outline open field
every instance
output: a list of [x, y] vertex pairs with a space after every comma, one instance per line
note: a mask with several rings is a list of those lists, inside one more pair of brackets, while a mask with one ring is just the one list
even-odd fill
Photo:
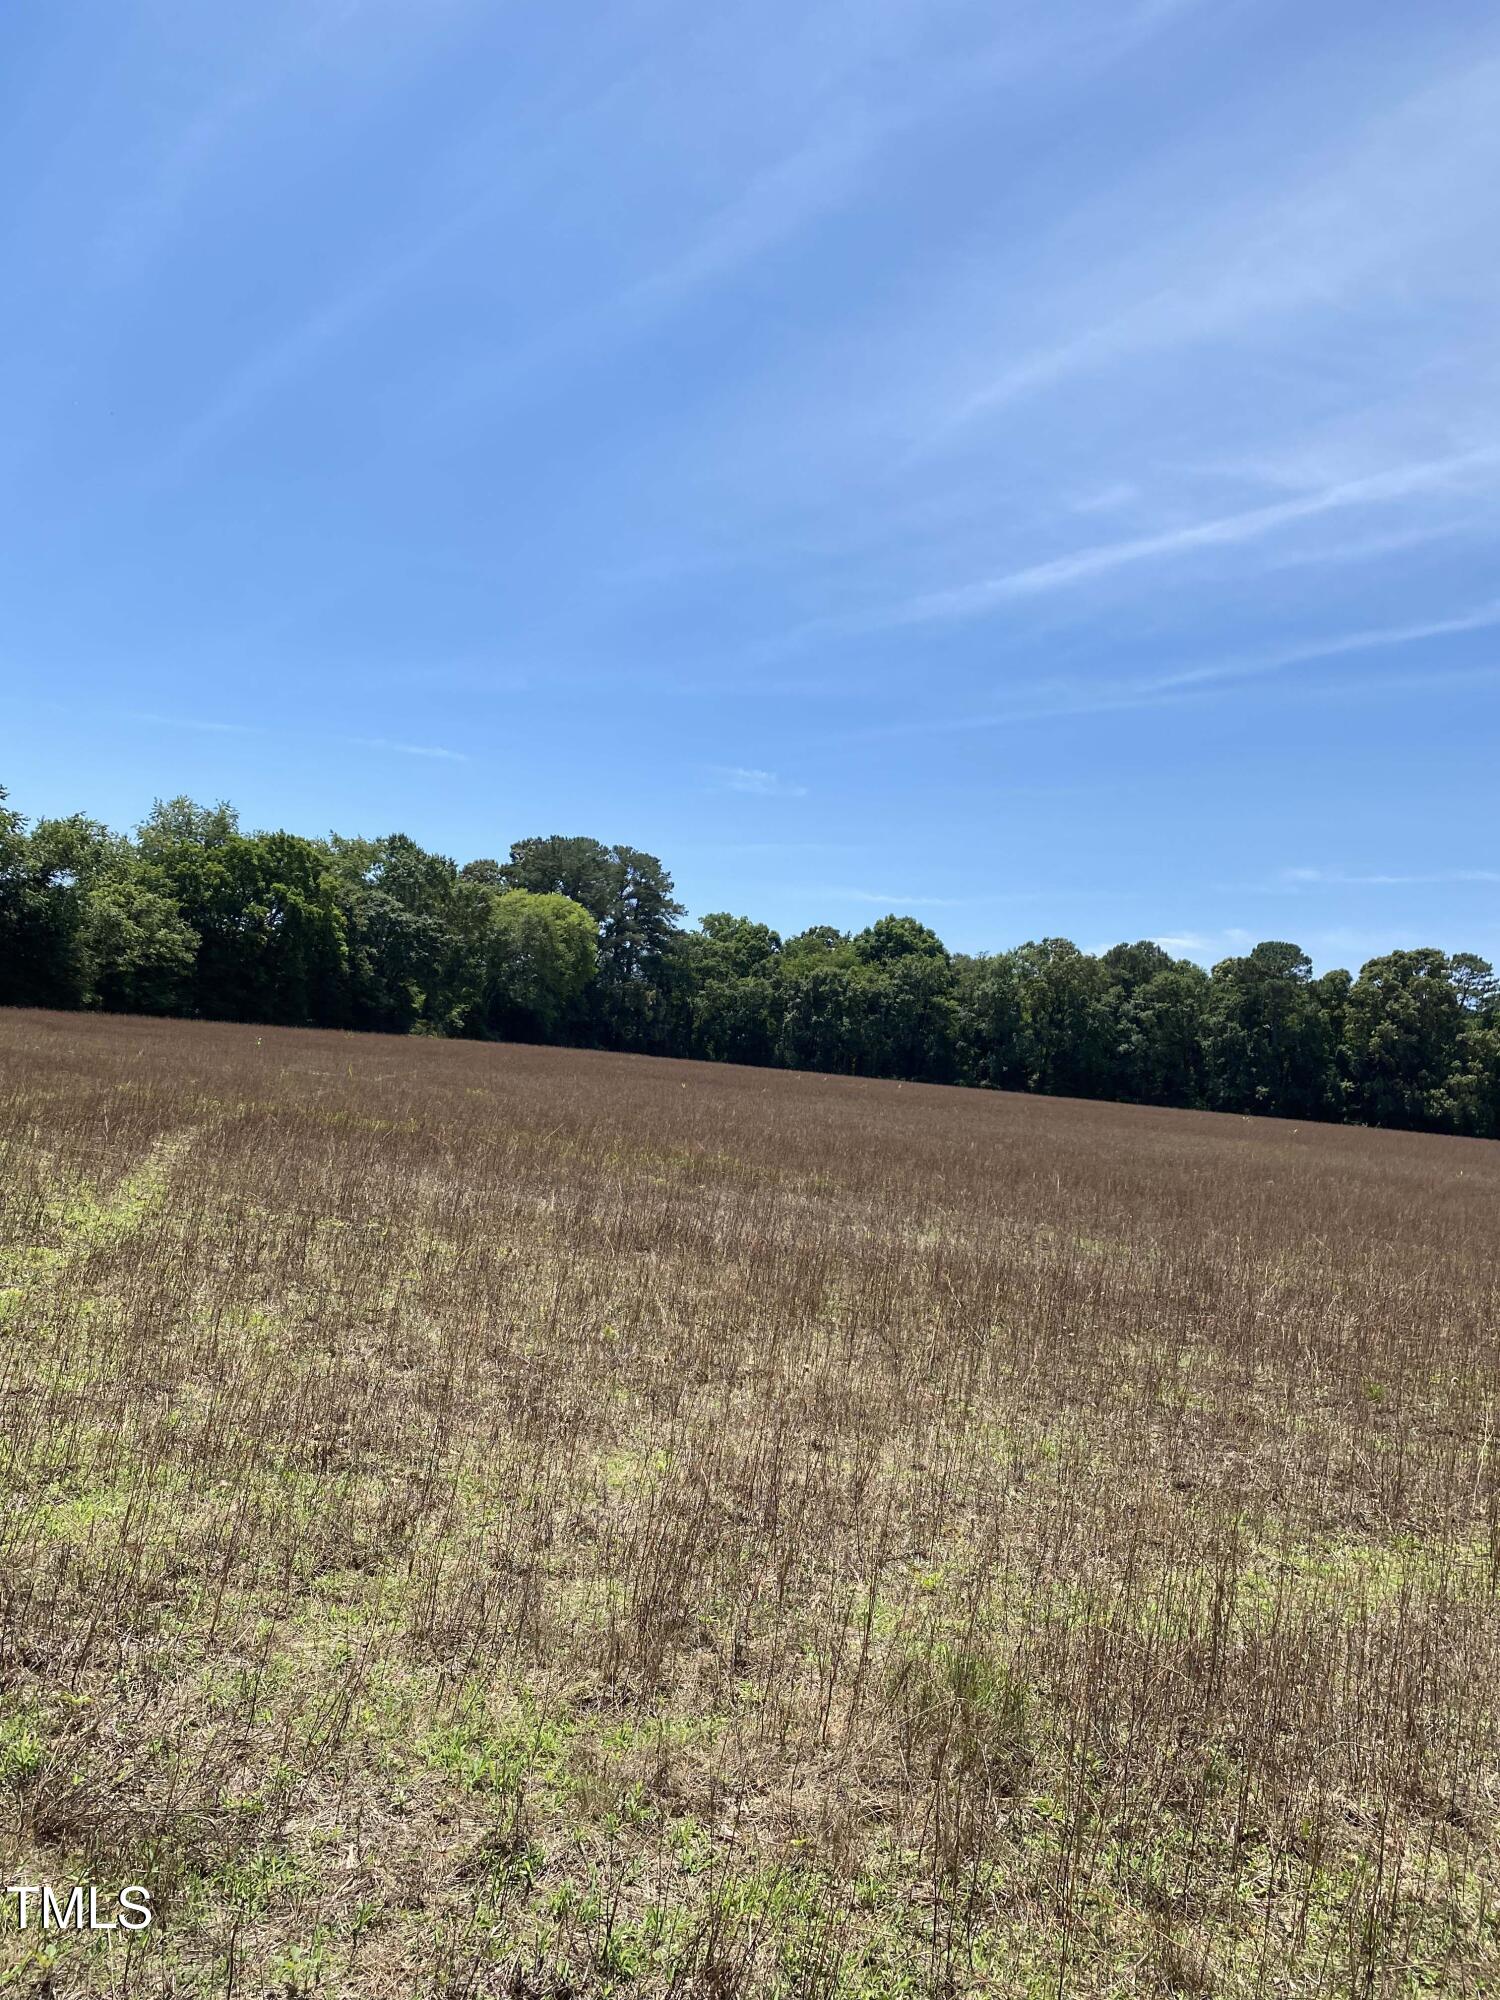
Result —
[[150, 1884], [159, 1920], [134, 1938], [0, 1932], [0, 1983], [17, 1992], [290, 1995], [1474, 1995], [1500, 1991], [1500, 1258], [1500, 1146], [546, 1050], [16, 1012], [0, 1017], [0, 1307], [4, 1528], [0, 1783], [5, 1880]]

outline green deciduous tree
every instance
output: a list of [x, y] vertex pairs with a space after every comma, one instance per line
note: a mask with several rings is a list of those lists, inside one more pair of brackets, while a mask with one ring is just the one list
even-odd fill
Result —
[[702, 1059], [764, 1066], [773, 1062], [784, 1013], [784, 988], [780, 973], [781, 939], [773, 929], [750, 919], [716, 911], [702, 918], [697, 932], [680, 934], [673, 949], [671, 987], [679, 1017], [678, 1046]]
[[950, 954], [934, 932], [913, 917], [891, 914], [879, 919], [850, 940], [854, 955], [860, 962], [871, 965], [887, 965], [912, 958], [925, 958], [946, 963]]
[[[1162, 963], [1137, 958], [1130, 982], [1117, 984], [1110, 990], [1111, 1046], [1109, 1061], [1109, 1093], [1125, 1100], [1188, 1108], [1204, 1101], [1203, 1032], [1209, 985], [1208, 975], [1188, 961], [1174, 962], [1161, 952]], [[1122, 968], [1109, 952], [1102, 963], [1116, 973]]]
[[1483, 978], [1489, 969], [1470, 957], [1458, 968], [1441, 951], [1430, 949], [1396, 951], [1366, 962], [1347, 995], [1343, 1034], [1348, 1052], [1352, 1098], [1356, 1115], [1378, 1124], [1421, 1128], [1443, 1124], [1448, 1107], [1447, 1084], [1456, 1064], [1467, 1008], [1482, 996]]
[[33, 854], [73, 901], [77, 975], [83, 1004], [121, 1012], [168, 1013], [191, 1009], [199, 939], [171, 896], [150, 885], [144, 861], [136, 845], [83, 815], [39, 821], [32, 837]]
[[66, 852], [28, 835], [25, 819], [5, 804], [7, 793], [0, 787], [0, 1004], [63, 1007], [78, 1006], [85, 996], [86, 978], [79, 942], [81, 895], [66, 862]]
[[612, 1046], [645, 1049], [663, 1047], [675, 1010], [672, 1005], [673, 951], [682, 906], [674, 899], [672, 878], [656, 856], [623, 845], [611, 847], [589, 837], [553, 835], [515, 842], [502, 872], [507, 886], [532, 892], [564, 894], [590, 912], [597, 926], [598, 975], [590, 990], [589, 1019], [594, 1037]]
[[1298, 945], [1269, 940], [1207, 972], [1146, 939], [1094, 955], [1054, 936], [991, 955], [952, 957], [936, 933], [911, 915], [888, 914], [855, 934], [818, 924], [785, 939], [750, 917], [715, 911], [685, 932], [671, 877], [655, 855], [577, 835], [518, 840], [503, 863], [481, 857], [460, 867], [403, 834], [313, 841], [283, 832], [246, 834], [231, 805], [159, 800], [132, 841], [81, 814], [27, 824], [0, 793], [0, 1002], [163, 1012], [392, 1031], [552, 1039], [719, 1060], [1296, 1117], [1336, 1117], [1500, 1138], [1500, 989], [1490, 965], [1472, 954], [1403, 950], [1316, 977]]
[[868, 1074], [935, 1082], [950, 1082], [956, 1073], [959, 1015], [951, 966], [945, 950], [939, 955], [917, 948], [875, 964], [865, 973], [863, 985], [865, 1004], [863, 1066]]
[[866, 1073], [871, 983], [867, 969], [840, 961], [830, 954], [796, 953], [783, 976], [784, 1005], [776, 1059], [785, 1067], [849, 1074]]
[[182, 798], [156, 806], [142, 828], [139, 843], [146, 886], [171, 899], [198, 941], [193, 991], [197, 1010], [215, 1017], [291, 1024], [328, 1023], [341, 1019], [346, 999], [347, 935], [327, 850], [287, 832], [244, 836], [228, 807], [201, 808]]
[[981, 1087], [1021, 1091], [1029, 1087], [1028, 1046], [1019, 975], [1012, 952], [959, 959], [955, 966], [956, 1034], [961, 1074]]
[[90, 885], [83, 901], [79, 937], [88, 1003], [109, 1011], [157, 1014], [177, 1013], [190, 1007], [200, 939], [171, 898], [127, 874], [109, 876]]
[[1065, 938], [1049, 938], [1025, 944], [1013, 954], [1023, 1025], [1023, 1055], [1029, 1088], [1053, 1094], [1089, 1096], [1106, 1093], [1109, 1074], [1108, 982], [1101, 964]]
[[597, 937], [595, 922], [582, 906], [563, 895], [514, 889], [497, 894], [490, 905], [488, 1019], [493, 1032], [547, 1036], [556, 1032], [572, 1013], [596, 973]]
[[770, 927], [748, 918], [715, 911], [701, 918], [699, 928], [705, 947], [701, 963], [701, 976], [707, 979], [742, 978], [766, 974], [774, 969], [780, 955], [782, 940]]
[[1209, 1103], [1216, 1108], [1313, 1119], [1327, 1113], [1335, 1099], [1335, 1048], [1330, 1023], [1313, 985], [1311, 961], [1295, 944], [1270, 940], [1256, 945], [1248, 955], [1224, 960], [1213, 968], [1205, 1013], [1205, 1062]]

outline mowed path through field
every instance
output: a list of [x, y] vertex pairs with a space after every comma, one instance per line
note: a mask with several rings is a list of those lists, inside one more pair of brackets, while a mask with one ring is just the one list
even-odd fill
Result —
[[0, 1958], [24, 1991], [398, 1995], [1481, 1994], [1500, 1990], [1500, 1479], [1500, 1147], [1491, 1144], [551, 1050], [13, 1011], [0, 1016], [0, 1832], [7, 1880], [150, 1884], [158, 1921], [134, 1938], [0, 1933]]

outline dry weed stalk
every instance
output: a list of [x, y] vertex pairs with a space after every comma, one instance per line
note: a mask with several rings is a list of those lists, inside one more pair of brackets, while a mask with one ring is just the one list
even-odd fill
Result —
[[0, 1709], [7, 1878], [151, 1882], [160, 1919], [138, 1940], [3, 1935], [17, 1990], [111, 1994], [1378, 1995], [1500, 1991], [1496, 1217], [1500, 1148], [1474, 1143], [563, 1052], [15, 1013], [0, 1019], [0, 1450], [6, 1499]]

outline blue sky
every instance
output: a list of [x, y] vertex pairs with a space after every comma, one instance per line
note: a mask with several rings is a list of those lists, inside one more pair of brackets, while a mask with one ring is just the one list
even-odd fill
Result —
[[250, 824], [410, 834], [463, 860], [533, 832], [586, 831], [662, 853], [694, 914], [727, 905], [791, 929], [909, 909], [968, 950], [1059, 932], [1089, 947], [1150, 935], [1208, 961], [1263, 935], [1300, 940], [1321, 966], [1420, 941], [1500, 955], [1496, 772], [1500, 682], [1500, 20], [1488, 0], [1093, 0], [759, 0], [756, 6], [637, 0], [577, 11], [523, 0], [62, 0], [0, 16], [0, 421], [0, 779], [28, 814], [82, 809], [128, 826], [162, 793], [231, 797]]

